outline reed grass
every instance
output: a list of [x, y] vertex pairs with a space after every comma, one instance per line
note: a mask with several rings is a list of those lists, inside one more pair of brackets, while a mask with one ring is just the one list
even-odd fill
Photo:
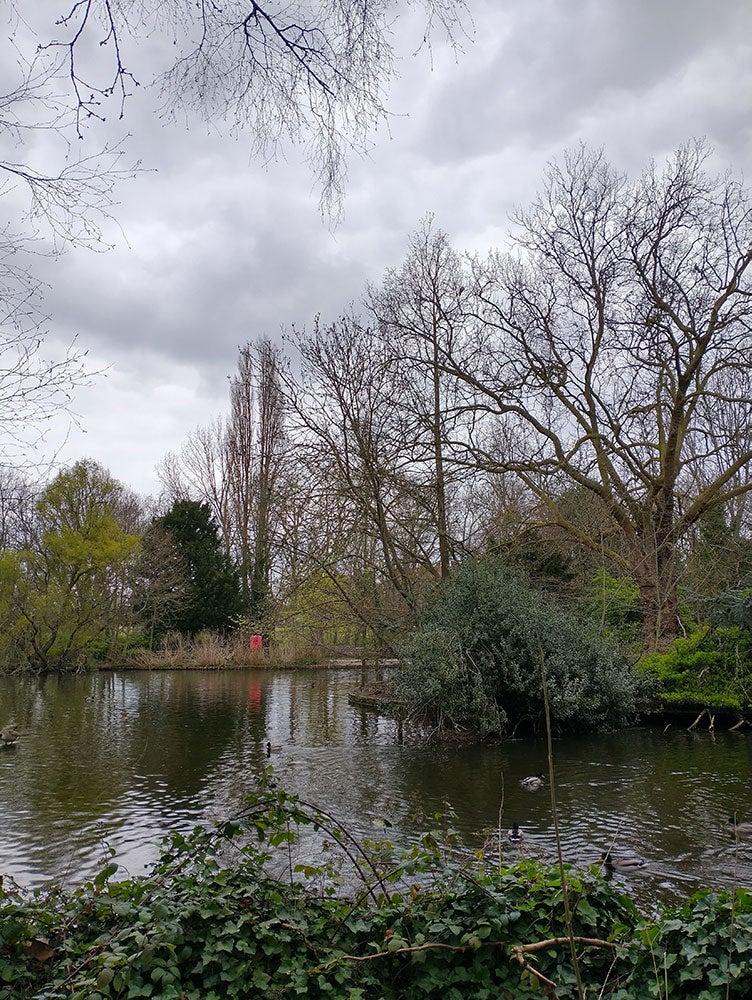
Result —
[[338, 650], [312, 641], [290, 640], [267, 643], [260, 649], [251, 649], [250, 636], [239, 632], [226, 637], [206, 630], [192, 638], [177, 632], [167, 633], [162, 639], [158, 648], [153, 650], [141, 649], [131, 650], [118, 666], [140, 669], [229, 669], [246, 667], [267, 668], [288, 668], [335, 665], [338, 659]]

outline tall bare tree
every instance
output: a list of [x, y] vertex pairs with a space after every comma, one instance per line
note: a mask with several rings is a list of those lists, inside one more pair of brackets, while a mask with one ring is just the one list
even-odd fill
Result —
[[226, 430], [225, 445], [228, 486], [236, 530], [238, 559], [250, 616], [263, 622], [268, 612], [272, 571], [277, 492], [285, 458], [285, 414], [280, 378], [282, 350], [265, 337], [253, 344], [249, 343], [240, 349], [237, 374], [231, 382], [231, 411]]
[[[478, 311], [486, 327], [472, 363], [447, 351], [441, 364], [475, 394], [475, 404], [496, 419], [492, 430], [473, 438], [473, 459], [488, 468], [514, 472], [547, 508], [550, 521], [570, 531], [579, 542], [604, 554], [633, 578], [640, 591], [646, 645], [663, 649], [677, 633], [678, 544], [704, 513], [748, 493], [752, 412], [752, 287], [752, 211], [747, 193], [735, 179], [707, 172], [708, 149], [699, 141], [681, 148], [661, 171], [652, 164], [636, 182], [628, 183], [599, 154], [580, 148], [549, 168], [544, 189], [530, 209], [519, 214], [520, 231], [515, 252], [495, 255], [476, 268]], [[608, 518], [597, 535], [583, 530], [560, 503], [571, 483], [596, 496]]]
[[[445, 233], [433, 230], [433, 217], [428, 216], [410, 239], [407, 258], [400, 268], [388, 270], [381, 287], [369, 289], [368, 304], [390, 346], [400, 376], [399, 401], [404, 412], [412, 414], [414, 426], [405, 428], [413, 450], [425, 442], [427, 461], [432, 470], [431, 474], [438, 548], [438, 565], [441, 577], [448, 577], [453, 551], [448, 505], [452, 483], [446, 458], [458, 429], [459, 417], [455, 398], [457, 385], [442, 372], [441, 357], [454, 352], [454, 343], [464, 337], [470, 320], [469, 299], [469, 281], [461, 258], [452, 248]], [[454, 466], [451, 478], [456, 479], [459, 470]]]
[[169, 453], [159, 465], [158, 472], [168, 501], [191, 499], [207, 504], [219, 528], [225, 551], [237, 567], [248, 612], [260, 624], [267, 614], [281, 513], [278, 509], [278, 493], [286, 460], [286, 436], [284, 406], [280, 380], [283, 350], [265, 337], [240, 347], [237, 372], [230, 381], [230, 413], [191, 433], [179, 453]]

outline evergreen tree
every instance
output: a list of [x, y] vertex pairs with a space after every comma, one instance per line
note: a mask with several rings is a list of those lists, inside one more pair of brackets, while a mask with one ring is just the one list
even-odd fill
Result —
[[222, 549], [217, 526], [212, 518], [208, 504], [187, 500], [179, 500], [174, 503], [170, 511], [157, 522], [172, 538], [184, 564], [187, 576], [185, 598], [174, 607], [170, 616], [170, 623], [173, 628], [194, 635], [202, 629], [224, 630], [230, 627], [234, 616], [242, 610], [242, 598], [238, 575], [232, 563]]

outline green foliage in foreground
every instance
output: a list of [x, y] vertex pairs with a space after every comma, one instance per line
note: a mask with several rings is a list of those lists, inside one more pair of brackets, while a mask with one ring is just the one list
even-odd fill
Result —
[[687, 638], [677, 639], [666, 653], [649, 655], [640, 661], [640, 669], [652, 679], [656, 696], [664, 705], [699, 707], [714, 710], [724, 709], [745, 710], [752, 706], [752, 632], [738, 628], [727, 627], [712, 629], [700, 629]]
[[[389, 843], [358, 844], [333, 818], [269, 785], [253, 798], [241, 819], [187, 837], [175, 836], [151, 875], [143, 878], [113, 882], [114, 864], [78, 890], [28, 893], [5, 883], [0, 894], [0, 1000], [94, 1000], [149, 997], [158, 1000], [224, 1000], [228, 998], [326, 997], [353, 1000], [504, 998], [579, 995], [571, 948], [576, 952], [583, 995], [622, 999], [746, 997], [752, 993], [752, 893], [700, 894], [683, 906], [647, 920], [597, 873], [554, 868], [527, 861], [492, 867], [480, 855], [469, 862], [453, 861], [430, 834], [420, 846], [399, 855]], [[329, 849], [328, 862], [314, 866], [300, 862], [298, 837], [302, 829], [307, 842]], [[564, 875], [572, 917], [570, 928], [563, 917]], [[286, 878], [273, 877], [273, 868], [282, 861]]]
[[594, 631], [548, 597], [532, 589], [525, 577], [494, 559], [466, 560], [447, 584], [436, 603], [423, 614], [418, 629], [404, 651], [404, 663], [397, 682], [398, 693], [409, 709], [441, 726], [467, 727], [486, 735], [508, 733], [522, 724], [542, 730], [544, 719], [541, 659], [546, 669], [552, 724], [556, 732], [619, 726], [635, 715], [640, 694], [640, 683], [614, 647], [595, 636]]

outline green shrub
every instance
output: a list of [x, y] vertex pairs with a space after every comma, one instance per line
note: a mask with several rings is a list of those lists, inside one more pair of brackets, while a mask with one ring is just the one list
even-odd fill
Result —
[[[525, 860], [501, 867], [475, 855], [468, 859], [444, 851], [433, 835], [403, 853], [387, 842], [359, 843], [331, 817], [268, 784], [251, 799], [243, 816], [209, 830], [173, 836], [156, 868], [146, 877], [112, 881], [117, 866], [111, 862], [93, 881], [69, 893], [55, 888], [28, 894], [5, 879], [0, 886], [0, 1000], [122, 1000], [145, 997], [155, 1000], [240, 1000], [305, 997], [335, 1000], [481, 1000], [578, 995], [569, 934], [574, 938], [584, 996], [618, 999], [745, 997], [752, 993], [752, 893], [697, 894], [683, 907], [662, 911], [649, 918], [594, 870], [582, 871]], [[304, 825], [331, 849], [329, 862], [301, 862], [296, 838]], [[571, 913], [571, 926], [564, 919], [564, 879]], [[272, 867], [286, 874], [281, 880], [271, 875]]]
[[606, 635], [626, 643], [632, 644], [640, 638], [643, 621], [643, 617], [637, 585], [629, 577], [616, 577], [609, 574], [604, 570], [599, 569], [594, 579], [589, 593], [583, 603], [583, 610], [587, 617]]
[[[662, 911], [659, 920], [647, 923], [641, 930], [642, 943], [645, 949], [638, 960], [629, 991], [625, 989], [616, 994], [617, 1000], [633, 1000], [640, 997], [664, 997], [668, 1000], [715, 1000], [721, 998], [732, 1000], [747, 1000], [752, 994], [752, 894], [744, 888], [734, 892], [700, 892], [681, 907]], [[656, 991], [656, 979], [652, 964], [653, 957], [664, 981], [663, 993]], [[637, 993], [638, 983], [642, 983], [642, 991]]]
[[418, 630], [402, 651], [403, 665], [397, 681], [398, 693], [408, 708], [439, 725], [469, 727], [485, 735], [507, 733], [524, 724], [540, 729], [545, 718], [540, 664], [543, 658], [547, 675], [552, 723], [556, 731], [617, 726], [634, 715], [641, 689], [638, 681], [615, 649], [592, 633], [593, 629], [556, 604], [554, 600], [532, 590], [524, 577], [495, 560], [466, 560], [446, 586], [436, 603], [423, 614]]
[[656, 695], [660, 701], [668, 705], [698, 706], [713, 709], [748, 709], [752, 704], [752, 634], [739, 628], [725, 627], [714, 629], [707, 628], [698, 630], [686, 638], [676, 639], [667, 652], [650, 654], [640, 661], [639, 669], [653, 680]]

